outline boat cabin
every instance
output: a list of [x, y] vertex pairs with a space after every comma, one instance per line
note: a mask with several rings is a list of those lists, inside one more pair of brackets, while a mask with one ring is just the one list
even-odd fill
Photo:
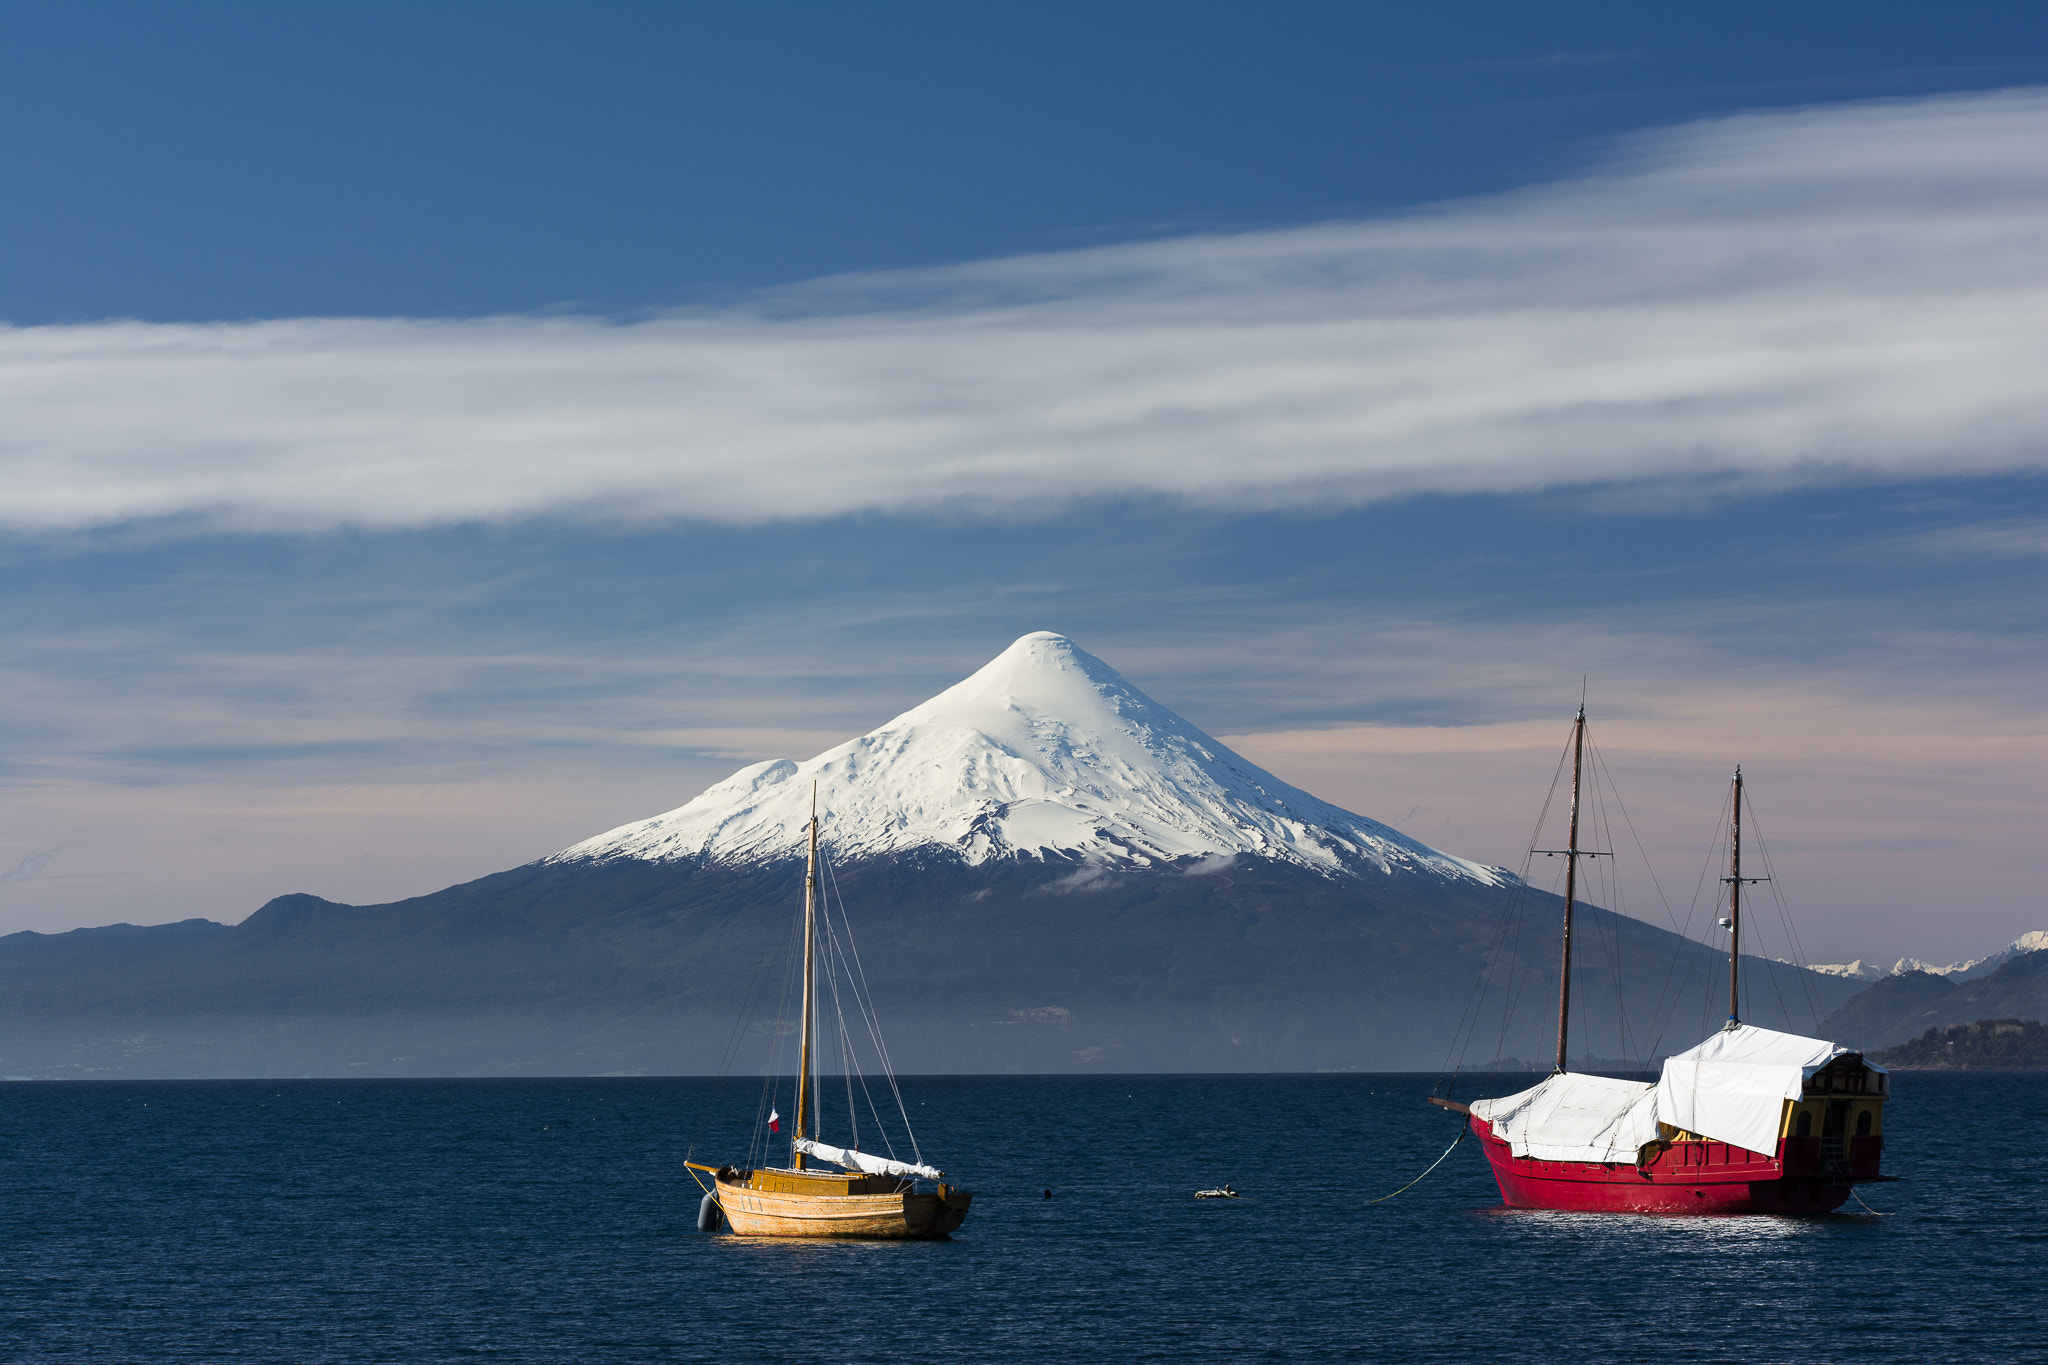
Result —
[[1888, 1083], [1886, 1072], [1866, 1065], [1860, 1053], [1844, 1053], [1805, 1079], [1800, 1100], [1787, 1102], [1781, 1137], [1787, 1140], [1787, 1153], [1794, 1151], [1797, 1139], [1819, 1139], [1818, 1161], [1827, 1169], [1838, 1169], [1854, 1163], [1853, 1139], [1879, 1138], [1882, 1134], [1882, 1106]]
[[1861, 1053], [1845, 1052], [1806, 1078], [1803, 1087], [1807, 1095], [1834, 1094], [1882, 1095], [1885, 1091], [1886, 1073], [1866, 1066]]
[[720, 1178], [754, 1189], [783, 1193], [832, 1196], [849, 1195], [885, 1195], [905, 1192], [913, 1188], [913, 1182], [897, 1176], [804, 1169], [769, 1168], [765, 1169], [721, 1171]]

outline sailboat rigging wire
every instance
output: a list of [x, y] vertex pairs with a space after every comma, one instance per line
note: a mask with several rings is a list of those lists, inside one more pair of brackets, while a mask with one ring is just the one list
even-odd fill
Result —
[[[721, 1079], [728, 1076], [737, 1058], [765, 986], [764, 975], [768, 963], [774, 959], [775, 938], [772, 921], [765, 921], [760, 951], [757, 957], [732, 1028], [714, 1075]], [[693, 1154], [701, 1136], [712, 1106], [717, 1102], [715, 1091], [701, 1101], [692, 1124], [691, 1139], [687, 1152]], [[767, 1074], [774, 1074], [771, 1066]]]
[[[1481, 970], [1476, 976], [1457, 1026], [1452, 1035], [1439, 1076], [1439, 1084], [1445, 1084], [1445, 1096], [1449, 1095], [1463, 1066], [1465, 1054], [1476, 1034], [1484, 1011], [1481, 995], [1501, 957], [1501, 948], [1511, 924], [1516, 923], [1518, 907], [1524, 895], [1529, 862], [1526, 855], [1521, 876], [1505, 897], [1503, 911], [1482, 961]], [[1450, 1078], [1448, 1085], [1442, 1080], [1447, 1073]], [[1500, 1054], [1497, 1046], [1496, 1061]]]
[[1503, 987], [1502, 1021], [1493, 1060], [1501, 1060], [1512, 1017], [1521, 930], [1534, 854], [1570, 748], [1568, 742], [1560, 757], [1527, 845], [1516, 883], [1504, 899], [1502, 913], [1451, 1040], [1439, 1078], [1463, 1069], [1465, 1054], [1476, 1037], [1485, 1012], [1484, 992], [1503, 959], [1501, 951], [1512, 929], [1513, 941], [1506, 954], [1507, 980]]
[[1520, 940], [1526, 924], [1527, 894], [1536, 849], [1572, 749], [1572, 742], [1568, 739], [1564, 745], [1529, 840], [1522, 867], [1521, 884], [1509, 906], [1513, 913], [1512, 938], [1508, 956], [1508, 978], [1505, 984], [1501, 1025], [1496, 1047], [1496, 1058], [1504, 1055], [1506, 1038], [1511, 1030], [1515, 1007], [1526, 984], [1519, 979], [1521, 962]]
[[1672, 910], [1668, 896], [1664, 893], [1646, 848], [1637, 832], [1604, 757], [1593, 743], [1589, 732], [1588, 745], [1593, 751], [1594, 760], [1599, 773], [1605, 777], [1607, 787], [1622, 817], [1662, 906], [1668, 922], [1675, 932], [1680, 932], [1679, 922]]
[[835, 1022], [834, 1040], [838, 1051], [841, 1074], [845, 1089], [849, 1126], [849, 1146], [856, 1149], [860, 1147], [857, 1113], [853, 1093], [853, 1077], [858, 1068], [852, 1040], [847, 1025], [839, 989], [840, 968], [843, 964], [839, 941], [831, 920], [828, 901], [824, 906], [821, 918], [826, 934], [825, 964], [832, 997]]
[[[1774, 965], [1762, 950], [1761, 924], [1752, 924], [1748, 916], [1742, 916], [1740, 926], [1756, 935], [1758, 942], [1749, 955], [1764, 965], [1760, 968], [1767, 977], [1778, 1002], [1782, 1018], [1789, 1023], [1791, 1016]], [[1753, 1016], [1752, 1005], [1756, 995], [1754, 981], [1755, 972], [1739, 972], [1738, 977], [1739, 1003], [1740, 1017], [1747, 1019]], [[1730, 839], [1735, 836], [1730, 822], [1736, 813], [1731, 811], [1717, 826], [1715, 843], [1709, 854], [1709, 869], [1726, 846], [1721, 837], [1723, 831], [1727, 831]], [[1733, 895], [1739, 902], [1742, 886], [1757, 880], [1769, 880], [1768, 864], [1764, 879], [1745, 878], [1731, 883], [1731, 877], [1719, 878], [1719, 884], [1731, 885]], [[1738, 767], [1736, 793], [1744, 810], [1754, 819], [1754, 808], [1747, 791], [1740, 783], [1740, 772]], [[1740, 959], [1740, 940], [1731, 943], [1726, 951]], [[1703, 1000], [1701, 1026], [1704, 1031], [1708, 1009]], [[1781, 920], [1785, 918], [1781, 902], [1780, 909]], [[1708, 874], [1703, 869], [1702, 883]]]
[[[1622, 995], [1620, 924], [1616, 916], [1622, 909], [1617, 878], [1611, 860], [1592, 859], [1587, 880], [1587, 920], [1592, 926], [1595, 945], [1606, 959], [1611, 978], [1615, 984], [1620, 1046], [1625, 1060], [1628, 1050], [1625, 1005]], [[1590, 773], [1585, 802], [1588, 823], [1600, 842], [1612, 847], [1599, 785], [1597, 764], [1589, 764]], [[1590, 1004], [1580, 1012], [1583, 1021], [1581, 1031], [1586, 1056], [1594, 1056]], [[1608, 918], [1593, 913], [1595, 895], [1601, 906], [1613, 912]], [[1587, 964], [1581, 964], [1582, 976]]]
[[[1505, 1041], [1512, 1028], [1515, 1009], [1525, 985], [1522, 976], [1521, 936], [1527, 925], [1528, 895], [1519, 889], [1510, 906], [1512, 918], [1509, 930], [1511, 936], [1506, 953], [1507, 977], [1502, 989], [1503, 997], [1500, 1026], [1496, 1041], [1496, 1058], [1505, 1057]], [[1524, 887], [1533, 859], [1531, 854], [1524, 862]]]
[[[1784, 999], [1778, 971], [1774, 970], [1776, 964], [1772, 963], [1759, 952], [1757, 957], [1767, 964], [1763, 969], [1769, 980], [1780, 1007], [1781, 1017], [1789, 1022], [1792, 1015]], [[1760, 831], [1756, 828], [1754, 806], [1745, 787], [1741, 793], [1744, 807], [1750, 816], [1752, 841], [1761, 849]], [[1781, 900], [1778, 905], [1781, 922], [1787, 921]], [[1770, 873], [1767, 855], [1759, 860], [1766, 864], [1765, 868], [1766, 880]], [[1788, 935], [1787, 952], [1795, 951], [1790, 941], [1789, 927], [1787, 923]], [[1759, 932], [1758, 936], [1760, 949], [1762, 936]]]
[[[1692, 956], [1686, 943], [1692, 910], [1696, 908], [1698, 890], [1683, 925], [1674, 913], [1668, 895], [1664, 892], [1652, 862], [1628, 811], [1603, 755], [1595, 748], [1596, 770], [1605, 776], [1606, 782], [1664, 911], [1668, 923], [1682, 943], [1667, 971], [1666, 980], [1651, 1011], [1650, 1028], [1651, 1036], [1641, 1058], [1646, 1070], [1653, 1064], [1665, 1030], [1662, 1020], [1665, 1002], [1671, 990], [1671, 980], [1680, 962], [1686, 963], [1688, 983], [1690, 978]], [[1614, 847], [1610, 834], [1609, 848]]]
[[1800, 969], [1798, 978], [1816, 1033], [1820, 1030], [1823, 1021], [1814, 991], [1808, 956], [1797, 934], [1796, 927], [1776, 876], [1769, 851], [1753, 801], [1745, 788], [1745, 802], [1749, 812], [1753, 837], [1781, 924], [1785, 930], [1794, 965]]
[[859, 1015], [868, 1026], [871, 1040], [879, 1042], [879, 1031], [876, 1027], [871, 1002], [863, 999], [852, 971], [848, 970], [848, 949], [854, 942], [842, 899], [837, 919], [831, 915], [832, 897], [821, 896], [821, 922], [825, 925], [828, 937], [828, 962], [843, 1076], [846, 1087], [850, 1127], [855, 1149], [860, 1145], [854, 1085], [857, 1080], [874, 1122], [874, 1129], [892, 1160], [896, 1158], [893, 1142], [875, 1107], [859, 1057], [852, 1030], [848, 1027], [839, 990], [839, 974], [844, 972]]
[[1453, 1142], [1423, 1173], [1390, 1194], [1363, 1202], [1367, 1206], [1390, 1200], [1412, 1188], [1444, 1162], [1463, 1140], [1469, 1130], [1469, 1124], [1461, 1124], [1460, 1130]]
[[861, 1144], [854, 1093], [854, 1079], [859, 1070], [854, 1041], [847, 1027], [843, 1013], [839, 1008], [837, 991], [835, 986], [835, 1011], [838, 1015], [838, 1027], [842, 1057], [842, 1072], [849, 1118], [850, 1145], [858, 1150]]
[[749, 1145], [749, 1165], [764, 1165], [769, 1154], [767, 1115], [772, 1110], [781, 1073], [786, 1036], [779, 1027], [786, 1022], [792, 990], [800, 973], [802, 956], [797, 946], [802, 932], [803, 916], [800, 906], [793, 916], [784, 947], [784, 969], [782, 987], [774, 1021], [776, 1028], [771, 1037], [769, 1064], [764, 1070], [762, 1092], [758, 1101], [752, 1140]]
[[[1665, 985], [1660, 993], [1658, 1009], [1653, 1017], [1652, 1052], [1661, 1045], [1661, 1039], [1675, 1023], [1678, 1012], [1690, 994], [1696, 955], [1683, 947], [1668, 969]], [[1680, 938], [1690, 944], [1689, 932], [1692, 919], [1698, 910], [1701, 891], [1705, 887], [1721, 846], [1721, 833], [1726, 827], [1726, 812], [1722, 813], [1713, 837], [1708, 844], [1701, 870], [1683, 922], [1678, 930]], [[1706, 1030], [1706, 998], [1702, 993], [1699, 1029], [1703, 1034]], [[1682, 964], [1684, 968], [1684, 977], [1674, 993], [1672, 982]], [[1666, 1001], [1669, 1005], [1668, 1015], [1665, 1010]]]
[[[1439, 1072], [1439, 1083], [1447, 1073], [1453, 1085], [1458, 1072], [1462, 1070], [1466, 1051], [1476, 1036], [1484, 1011], [1482, 994], [1501, 958], [1501, 949], [1511, 926], [1519, 923], [1518, 909], [1524, 897], [1531, 854], [1525, 856], [1521, 874], [1504, 899], [1503, 910], [1472, 986], [1464, 1009], [1448, 1046], [1443, 1066]], [[1502, 1044], [1496, 1047], [1496, 1061], [1504, 1044], [1505, 1025]], [[1514, 964], [1510, 961], [1508, 974], [1512, 977]]]
[[[818, 959], [832, 1000], [835, 1028], [828, 1030], [826, 1038], [814, 1040], [821, 1049], [828, 1041], [836, 1053], [847, 1091], [849, 1128], [854, 1148], [859, 1148], [858, 1110], [853, 1087], [857, 1081], [882, 1142], [892, 1160], [897, 1157], [886, 1125], [880, 1118], [859, 1059], [859, 1050], [845, 1014], [840, 982], [843, 975], [853, 992], [857, 1011], [880, 1050], [879, 1028], [870, 1001], [864, 999], [853, 972], [848, 970], [848, 947], [854, 944], [842, 897], [838, 899], [836, 918], [833, 903], [836, 884], [822, 885], [817, 899]], [[796, 955], [792, 946], [786, 959], [793, 961]], [[801, 931], [798, 920], [791, 936]], [[815, 1114], [822, 1120], [822, 1107]], [[787, 987], [783, 1007], [787, 1009]], [[821, 850], [820, 863], [826, 863]], [[817, 1089], [822, 1101], [822, 1086]]]
[[[839, 988], [839, 972], [836, 968], [839, 951], [839, 944], [833, 927], [828, 898], [820, 897], [819, 925], [822, 931], [822, 960], [826, 985], [830, 993], [835, 1026], [831, 1039], [837, 1050], [840, 1069], [847, 1086], [847, 1098], [852, 1138], [848, 1145], [858, 1148], [859, 1142], [852, 1101], [851, 1077], [855, 1068]], [[822, 1135], [823, 1125], [821, 1120], [818, 1131]], [[822, 1121], [822, 1106], [821, 1102], [819, 1113]]]
[[[1532, 978], [1520, 971], [1522, 964], [1520, 940], [1524, 930], [1528, 927], [1526, 914], [1519, 918], [1515, 926], [1509, 977], [1501, 1025], [1500, 1050], [1505, 1051], [1505, 1038], [1510, 1032], [1517, 1007], [1534, 979], [1548, 985], [1549, 977]], [[1557, 881], [1553, 881], [1549, 889], [1551, 895], [1561, 901], [1562, 897], [1557, 889], [1557, 884], [1564, 877], [1560, 871]], [[1524, 897], [1522, 908], [1527, 910], [1527, 901]]]
[[[846, 1029], [842, 1012], [841, 1018], [842, 1034], [846, 1039], [849, 1052], [856, 1058], [848, 1073], [849, 1105], [852, 1106], [851, 1089], [852, 1082], [857, 1080], [873, 1121], [874, 1130], [878, 1133], [890, 1157], [894, 1159], [896, 1155], [887, 1125], [880, 1117], [865, 1071], [858, 1066], [857, 1053], [853, 1046], [851, 1031]], [[871, 1001], [864, 1001], [856, 988], [854, 994], [856, 1007], [869, 1030], [870, 1041], [876, 1043], [879, 1057], [879, 1031], [876, 1025]], [[836, 959], [842, 969], [846, 967], [847, 955], [840, 949]], [[854, 982], [854, 974], [849, 971], [848, 978], [850, 985]], [[852, 943], [850, 927], [847, 936], [848, 943]]]
[[1438, 1072], [1438, 1084], [1444, 1084], [1446, 1075], [1454, 1085], [1457, 1072], [1462, 1069], [1464, 1052], [1476, 1030], [1481, 1012], [1479, 997], [1498, 959], [1500, 945], [1505, 935], [1509, 918], [1512, 914], [1516, 891], [1511, 888], [1504, 900], [1504, 908], [1486, 952], [1482, 958], [1481, 968], [1468, 992], [1468, 998], [1449, 1041], [1443, 1063]]
[[879, 1133], [891, 1159], [896, 1159], [896, 1154], [885, 1123], [881, 1119], [875, 1103], [872, 1090], [868, 1083], [866, 1075], [863, 1071], [856, 1077], [860, 1086], [860, 1092], [873, 1120], [875, 1131]]
[[[1602, 944], [1608, 945], [1610, 967], [1614, 984], [1620, 1054], [1625, 1069], [1639, 1059], [1629, 1022], [1624, 970], [1630, 961], [1623, 917], [1628, 913], [1621, 885], [1621, 872], [1618, 858], [1610, 856], [1604, 860], [1594, 859], [1595, 880], [1606, 887], [1605, 908], [1611, 913], [1602, 932]], [[1609, 803], [1620, 806], [1619, 792], [1590, 732], [1587, 736], [1595, 821], [1602, 841], [1610, 852], [1617, 848], [1608, 811]]]
[[[845, 1068], [850, 1119], [855, 1137], [854, 1146], [859, 1146], [852, 1087], [857, 1080], [861, 1095], [868, 1107], [874, 1127], [892, 1160], [896, 1155], [886, 1124], [881, 1120], [865, 1073], [858, 1065], [858, 1053], [838, 1002], [835, 982], [835, 1009], [839, 1011], [840, 1038], [847, 1061]], [[835, 930], [830, 930], [832, 897], [829, 893], [821, 901], [825, 911], [828, 928], [833, 935], [832, 946], [836, 971], [846, 969], [847, 957]], [[879, 1035], [873, 1016], [871, 1002], [864, 1002], [858, 989], [854, 991], [856, 1006], [868, 1026], [871, 1039], [878, 1041]], [[842, 899], [839, 905], [839, 924], [845, 928], [845, 943], [852, 946], [853, 938]], [[828, 880], [828, 892], [835, 889]], [[853, 982], [853, 973], [848, 973], [849, 982]]]
[[[893, 1097], [896, 1101], [906, 1134], [912, 1146], [914, 1160], [922, 1165], [923, 1160], [914, 1129], [909, 1119], [894, 1069], [872, 1008], [872, 995], [867, 984], [857, 945], [849, 931], [848, 938], [854, 969], [858, 982], [856, 1000], [861, 1006]], [[820, 859], [824, 864], [831, 893], [839, 902], [842, 921], [845, 915], [843, 895], [836, 881], [836, 868], [821, 852]]]
[[[1630, 958], [1624, 918], [1628, 913], [1619, 860], [1612, 856], [1593, 860], [1590, 872], [1606, 916], [1594, 916], [1601, 947], [1606, 955], [1614, 990], [1619, 1057], [1625, 1070], [1635, 1055], [1633, 1036], [1629, 1026], [1625, 970]], [[1599, 843], [1612, 853], [1615, 849], [1609, 807], [1617, 798], [1611, 783], [1601, 782], [1604, 769], [1600, 753], [1590, 733], [1587, 737], [1590, 800], [1590, 812]]]

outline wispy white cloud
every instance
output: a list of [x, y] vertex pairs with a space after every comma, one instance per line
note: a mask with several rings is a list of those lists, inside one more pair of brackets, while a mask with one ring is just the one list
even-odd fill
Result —
[[15, 868], [0, 873], [0, 884], [22, 883], [35, 879], [49, 863], [55, 860], [61, 850], [53, 848], [31, 853], [22, 857]]
[[2048, 94], [2023, 91], [1721, 118], [1635, 139], [1597, 175], [1390, 220], [1163, 242], [822, 282], [748, 303], [627, 323], [588, 318], [302, 319], [197, 325], [122, 323], [0, 330], [0, 526], [51, 531], [161, 518], [225, 528], [405, 527], [550, 515], [741, 522], [930, 508], [1031, 515], [1080, 499], [1131, 496], [1241, 509], [1355, 505], [1427, 491], [1511, 492], [1583, 484], [1658, 486], [1680, 497], [1745, 488], [2043, 468], [2048, 459], [2048, 160]]
[[1948, 555], [1990, 555], [2010, 557], [2028, 557], [2048, 555], [2048, 521], [2026, 518], [2009, 518], [1924, 533], [1911, 537], [1909, 544], [1920, 551]]

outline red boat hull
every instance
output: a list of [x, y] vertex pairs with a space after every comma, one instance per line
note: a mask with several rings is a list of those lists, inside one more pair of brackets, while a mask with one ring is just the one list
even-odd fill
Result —
[[1879, 1135], [1849, 1139], [1845, 1161], [1825, 1162], [1820, 1138], [1782, 1139], [1779, 1152], [1768, 1156], [1723, 1143], [1698, 1140], [1668, 1144], [1646, 1164], [1565, 1162], [1514, 1156], [1508, 1143], [1494, 1136], [1486, 1120], [1471, 1117], [1472, 1131], [1480, 1138], [1505, 1203], [1511, 1207], [1590, 1212], [1662, 1214], [1824, 1213], [1847, 1201], [1854, 1181], [1876, 1179], [1883, 1141]]

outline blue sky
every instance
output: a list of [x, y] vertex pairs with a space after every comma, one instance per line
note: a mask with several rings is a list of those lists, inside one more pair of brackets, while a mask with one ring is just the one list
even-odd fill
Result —
[[7, 195], [0, 211], [7, 317], [18, 323], [129, 317], [184, 320], [338, 314], [453, 316], [562, 307], [632, 313], [849, 271], [921, 266], [1182, 234], [1325, 221], [1540, 183], [1588, 165], [1613, 136], [1733, 110], [2037, 84], [2048, 78], [2039, 5], [1506, 3], [1433, 5], [1136, 3], [928, 4], [207, 4], [6, 4], [0, 67]]
[[360, 902], [417, 893], [523, 861], [683, 800], [746, 760], [812, 752], [902, 711], [1032, 629], [1062, 629], [1189, 718], [1299, 784], [1463, 855], [1515, 863], [1584, 676], [1607, 753], [1660, 858], [1691, 874], [1731, 763], [1743, 762], [1815, 957], [1965, 957], [2041, 926], [2044, 335], [2048, 25], [2037, 6], [1462, 5], [63, 6], [0, 4], [0, 380], [7, 693], [0, 929], [242, 915], [285, 890]]

